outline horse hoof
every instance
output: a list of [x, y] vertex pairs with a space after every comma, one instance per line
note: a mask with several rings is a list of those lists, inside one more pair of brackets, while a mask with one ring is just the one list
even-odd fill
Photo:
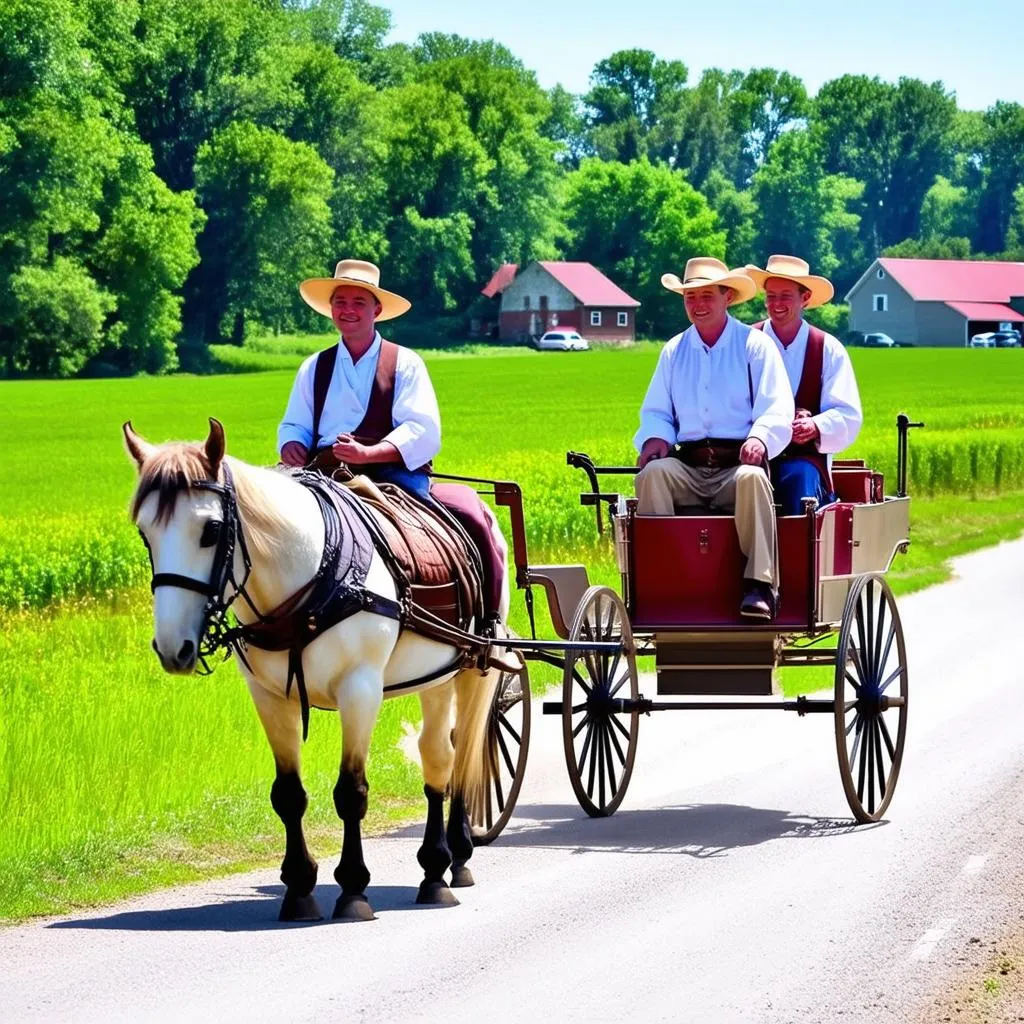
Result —
[[455, 906], [460, 903], [445, 881], [432, 881], [424, 880], [420, 885], [416, 901], [417, 904], [439, 906]]
[[297, 896], [286, 893], [283, 899], [279, 916], [279, 922], [309, 922], [322, 920], [323, 915], [313, 894], [311, 893], [301, 896]]
[[368, 921], [377, 919], [367, 899], [364, 895], [347, 896], [343, 894], [337, 900], [332, 917], [335, 920], [360, 921]]
[[452, 868], [451, 885], [452, 888], [466, 887], [474, 886], [475, 882], [472, 872], [467, 865], [460, 865]]

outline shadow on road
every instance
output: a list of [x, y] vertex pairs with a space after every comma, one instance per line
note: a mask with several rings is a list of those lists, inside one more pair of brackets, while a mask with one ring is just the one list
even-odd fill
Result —
[[528, 805], [518, 809], [508, 829], [494, 844], [502, 846], [570, 849], [575, 852], [644, 853], [676, 853], [698, 858], [722, 856], [729, 850], [757, 845], [779, 839], [822, 838], [859, 832], [876, 826], [857, 825], [853, 820], [805, 816], [786, 811], [729, 804], [692, 804], [631, 811], [622, 809], [610, 818], [593, 819], [583, 816], [577, 805]]
[[[280, 923], [277, 919], [284, 886], [254, 886], [252, 891], [260, 896], [240, 899], [226, 898], [199, 906], [123, 911], [112, 915], [54, 922], [48, 928], [69, 929], [170, 932], [210, 931], [231, 932], [262, 931], [301, 927], [304, 923]], [[411, 910], [426, 912], [436, 908], [416, 906], [416, 886], [371, 886], [366, 893], [376, 913]], [[316, 897], [325, 918], [319, 925], [346, 922], [331, 922], [330, 917], [340, 891], [336, 885], [317, 886]]]

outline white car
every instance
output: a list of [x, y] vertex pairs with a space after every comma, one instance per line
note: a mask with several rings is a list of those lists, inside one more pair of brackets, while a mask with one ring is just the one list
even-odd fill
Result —
[[974, 348], [996, 348], [996, 340], [994, 332], [984, 332], [972, 336], [969, 343], [969, 347]]
[[541, 350], [564, 351], [581, 351], [589, 349], [589, 343], [578, 332], [572, 329], [550, 330], [543, 334], [536, 343], [536, 349]]

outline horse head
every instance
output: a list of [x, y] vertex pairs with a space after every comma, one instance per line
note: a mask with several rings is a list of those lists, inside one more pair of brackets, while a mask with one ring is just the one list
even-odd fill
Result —
[[149, 552], [153, 571], [154, 649], [165, 671], [183, 674], [194, 672], [212, 609], [223, 604], [224, 589], [234, 576], [236, 552], [233, 498], [229, 487], [220, 486], [226, 472], [224, 428], [211, 417], [209, 433], [205, 443], [169, 443], [157, 446], [146, 442], [127, 421], [122, 427], [127, 451], [137, 466], [138, 478], [130, 512]]

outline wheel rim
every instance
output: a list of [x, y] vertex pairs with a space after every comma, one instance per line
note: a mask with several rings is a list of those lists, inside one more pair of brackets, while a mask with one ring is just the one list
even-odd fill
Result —
[[474, 845], [487, 845], [500, 835], [513, 813], [523, 781], [528, 753], [531, 718], [529, 675], [525, 663], [521, 673], [502, 673], [492, 705], [485, 742], [485, 780], [482, 798], [469, 812], [471, 832]]
[[905, 738], [908, 690], [908, 678], [903, 632], [896, 604], [887, 582], [877, 574], [859, 577], [852, 587], [846, 605], [837, 651], [835, 697], [836, 741], [842, 779], [849, 806], [859, 822], [879, 821], [891, 802], [902, 761]]
[[621, 599], [607, 587], [593, 587], [585, 594], [578, 607], [570, 635], [570, 641], [616, 641], [621, 646], [613, 653], [568, 650], [563, 681], [563, 736], [568, 772], [579, 803], [591, 816], [606, 816], [613, 813], [624, 797], [632, 771], [636, 750], [639, 719], [638, 712], [617, 710], [617, 701], [638, 698], [639, 694], [631, 629]]

